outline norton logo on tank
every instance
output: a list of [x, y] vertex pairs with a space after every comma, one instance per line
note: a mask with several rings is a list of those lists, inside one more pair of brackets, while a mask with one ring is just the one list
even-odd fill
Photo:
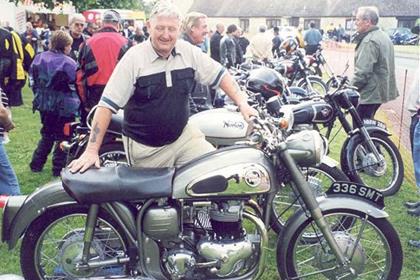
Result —
[[223, 128], [236, 128], [241, 130], [244, 129], [244, 123], [239, 121], [235, 121], [225, 120], [223, 122]]
[[260, 170], [254, 167], [250, 167], [246, 169], [244, 174], [244, 178], [247, 185], [254, 188], [259, 186], [261, 184], [262, 180], [262, 175]]

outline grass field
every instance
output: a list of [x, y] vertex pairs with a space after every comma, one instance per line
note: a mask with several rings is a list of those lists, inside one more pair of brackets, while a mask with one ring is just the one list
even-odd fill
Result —
[[[10, 136], [11, 142], [5, 146], [13, 166], [16, 171], [20, 184], [22, 193], [27, 194], [31, 193], [38, 187], [53, 179], [51, 169], [51, 164], [50, 160], [41, 173], [32, 173], [28, 165], [31, 159], [32, 153], [35, 148], [40, 136], [39, 135], [40, 122], [38, 113], [33, 114], [31, 104], [32, 98], [32, 94], [29, 89], [25, 89], [24, 94], [24, 106], [17, 108], [12, 108], [14, 121], [17, 127], [11, 132]], [[391, 222], [399, 233], [403, 245], [404, 255], [404, 265], [401, 279], [407, 280], [420, 279], [419, 275], [420, 267], [419, 262], [420, 250], [412, 249], [407, 246], [407, 241], [413, 238], [420, 239], [420, 232], [415, 231], [416, 226], [420, 226], [419, 219], [414, 218], [407, 215], [403, 203], [408, 200], [418, 200], [420, 196], [416, 195], [411, 158], [409, 152], [402, 148], [401, 152], [405, 163], [405, 172], [406, 176], [402, 187], [399, 193], [391, 197], [386, 199], [386, 211], [389, 213]], [[8, 252], [6, 244], [0, 244], [0, 274], [10, 274], [8, 273], [20, 274], [19, 251], [19, 247]], [[278, 279], [275, 261], [276, 235], [270, 233], [270, 250], [267, 264], [268, 268], [261, 279], [267, 280]], [[337, 159], [344, 139], [342, 135], [331, 147], [332, 151], [332, 156]], [[380, 113], [379, 117], [386, 121]]]

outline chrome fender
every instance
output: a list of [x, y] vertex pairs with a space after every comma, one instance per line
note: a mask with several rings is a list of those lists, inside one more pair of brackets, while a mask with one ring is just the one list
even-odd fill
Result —
[[[365, 213], [376, 218], [385, 218], [389, 217], [388, 213], [366, 202], [360, 200], [356, 198], [340, 197], [335, 197], [333, 198], [329, 197], [325, 198], [323, 197], [317, 198], [319, 205], [322, 212], [335, 209], [348, 209], [356, 211]], [[285, 226], [285, 229], [279, 238], [284, 241], [290, 240], [295, 231], [305, 222], [308, 218], [303, 210], [299, 210], [290, 218], [288, 220]]]
[[321, 164], [322, 163], [328, 166], [329, 167], [333, 168], [338, 167], [339, 163], [335, 160], [328, 156], [323, 156], [321, 160]]
[[5, 207], [4, 210], [2, 226], [2, 241], [8, 243], [9, 249], [15, 248], [17, 242], [31, 223], [48, 209], [68, 204], [76, 204], [77, 202], [64, 191], [61, 181], [54, 181], [39, 188], [29, 196], [13, 196], [9, 198]]

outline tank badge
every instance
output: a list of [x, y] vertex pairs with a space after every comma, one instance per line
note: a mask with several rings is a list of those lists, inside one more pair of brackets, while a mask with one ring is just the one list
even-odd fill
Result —
[[325, 108], [321, 110], [321, 113], [323, 117], [326, 117], [330, 115], [332, 111], [332, 110], [328, 108]]
[[262, 175], [260, 170], [254, 167], [249, 167], [245, 172], [244, 178], [247, 185], [254, 188], [259, 186], [261, 184], [262, 180]]

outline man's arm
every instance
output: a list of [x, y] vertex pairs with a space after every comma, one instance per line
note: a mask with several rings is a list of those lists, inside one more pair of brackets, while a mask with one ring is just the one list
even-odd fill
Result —
[[93, 165], [98, 168], [100, 167], [99, 157], [98, 154], [106, 131], [109, 125], [111, 118], [112, 114], [111, 110], [105, 107], [98, 107], [95, 113], [92, 124], [92, 128], [87, 147], [81, 156], [77, 159], [71, 162], [69, 166], [71, 172], [74, 173], [79, 171], [84, 172]]
[[360, 92], [363, 88], [367, 85], [373, 74], [373, 66], [377, 63], [379, 54], [377, 47], [372, 41], [368, 43], [362, 43], [360, 51], [356, 61], [355, 62], [355, 69], [354, 76], [352, 81], [352, 85], [356, 86]]

